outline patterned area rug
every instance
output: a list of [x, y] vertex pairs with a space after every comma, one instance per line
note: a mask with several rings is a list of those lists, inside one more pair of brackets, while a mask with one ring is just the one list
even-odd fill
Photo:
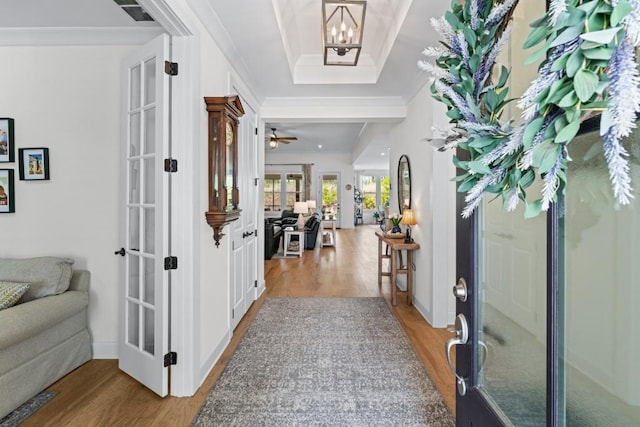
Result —
[[43, 391], [30, 399], [5, 417], [0, 420], [0, 427], [12, 427], [17, 426], [43, 406], [59, 393], [52, 391]]
[[267, 298], [255, 319], [193, 421], [192, 426], [447, 426], [454, 426], [454, 420], [443, 399], [429, 378], [404, 332], [382, 298]]

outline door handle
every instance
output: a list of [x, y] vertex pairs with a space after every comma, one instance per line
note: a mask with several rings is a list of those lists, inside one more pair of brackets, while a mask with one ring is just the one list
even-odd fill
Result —
[[451, 360], [451, 349], [457, 345], [464, 345], [467, 343], [469, 336], [468, 323], [465, 315], [461, 313], [456, 316], [455, 325], [455, 332], [456, 336], [450, 339], [446, 342], [445, 349], [447, 362], [451, 371], [456, 378], [457, 388], [458, 392], [461, 396], [465, 396], [467, 391], [467, 384], [465, 379], [459, 375]]
[[124, 248], [120, 248], [120, 250], [114, 252], [115, 255], [119, 255], [124, 257], [126, 253], [125, 249]]
[[243, 232], [242, 237], [245, 238], [250, 236], [253, 235], [253, 231], [251, 232]]

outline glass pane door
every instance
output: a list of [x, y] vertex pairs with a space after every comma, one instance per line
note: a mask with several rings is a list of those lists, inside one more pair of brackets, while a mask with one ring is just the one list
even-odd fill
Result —
[[640, 426], [640, 271], [640, 195], [637, 189], [640, 184], [640, 154], [638, 147], [640, 132], [636, 132], [623, 143], [630, 153], [629, 160], [635, 198], [629, 206], [615, 206], [601, 139], [597, 128], [579, 136], [569, 144], [569, 155], [573, 160], [569, 164], [564, 225], [564, 349], [564, 376], [566, 383], [563, 406], [566, 426]]
[[510, 213], [504, 212], [499, 199], [485, 198], [480, 215], [480, 227], [477, 251], [478, 261], [477, 342], [475, 360], [477, 373], [476, 384], [497, 412], [516, 426], [545, 426], [546, 418], [546, 222], [544, 216], [528, 220], [524, 219], [522, 209]]

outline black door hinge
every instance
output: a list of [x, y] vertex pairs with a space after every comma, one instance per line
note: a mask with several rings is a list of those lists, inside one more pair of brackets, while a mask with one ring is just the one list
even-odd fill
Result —
[[254, 287], [257, 288], [258, 286], [258, 280], [255, 280], [254, 283]]
[[165, 73], [171, 76], [175, 76], [178, 75], [178, 63], [175, 62], [165, 61]]
[[257, 239], [258, 235], [258, 229], [255, 229], [255, 236]]
[[164, 257], [164, 270], [174, 270], [178, 268], [178, 261], [177, 257], [174, 256]]
[[235, 318], [235, 311], [236, 310], [232, 309], [232, 318]]
[[259, 178], [254, 178], [254, 185], [257, 186], [258, 186], [259, 182]]
[[166, 158], [168, 159], [164, 159], [164, 171], [167, 172], [173, 173], [178, 171], [178, 164], [177, 160], [170, 158]]
[[170, 352], [164, 355], [164, 367], [167, 367], [171, 365], [176, 365], [177, 363], [177, 353], [175, 352]]
[[255, 131], [255, 135], [258, 135], [258, 129], [256, 126]]

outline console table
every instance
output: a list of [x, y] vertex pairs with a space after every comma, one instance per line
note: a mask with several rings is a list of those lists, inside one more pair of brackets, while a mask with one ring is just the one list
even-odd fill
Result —
[[[413, 251], [420, 248], [419, 243], [405, 243], [403, 238], [391, 238], [381, 231], [374, 232], [378, 238], [378, 285], [381, 287], [383, 276], [390, 277], [391, 283], [391, 304], [396, 306], [397, 278], [397, 274], [405, 274], [407, 278], [407, 305], [412, 305], [413, 271]], [[382, 259], [390, 259], [390, 272], [382, 272]], [[401, 250], [407, 251], [407, 261], [406, 266], [403, 266], [401, 261]], [[390, 249], [390, 254], [386, 255], [382, 249], [383, 243], [387, 244]], [[396, 265], [399, 261], [400, 265]]]

